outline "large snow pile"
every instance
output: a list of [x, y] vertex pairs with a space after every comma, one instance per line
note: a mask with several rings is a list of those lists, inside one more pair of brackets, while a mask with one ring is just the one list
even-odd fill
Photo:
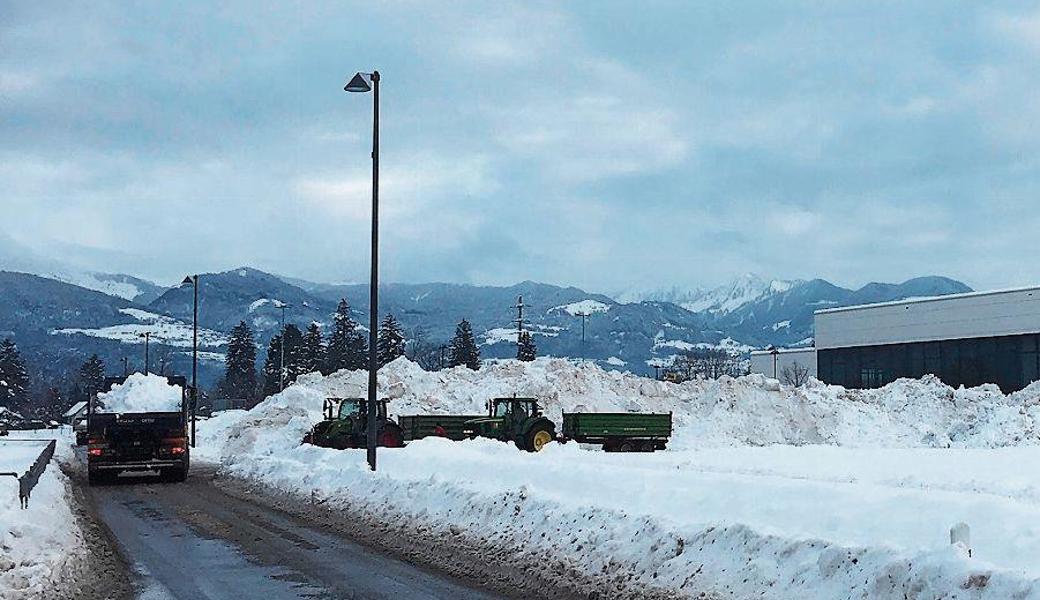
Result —
[[[614, 454], [554, 443], [541, 453], [529, 455], [501, 442], [428, 439], [381, 452], [379, 473], [368, 472], [363, 451], [336, 451], [299, 444], [304, 432], [319, 419], [324, 396], [365, 396], [364, 372], [306, 376], [252, 410], [227, 412], [201, 425], [197, 457], [221, 462], [225, 471], [334, 507], [339, 503], [387, 522], [414, 524], [416, 530], [485, 541], [494, 560], [540, 558], [564, 574], [570, 569], [610, 579], [625, 590], [653, 587], [693, 594], [711, 590], [725, 597], [806, 598], [1040, 598], [1040, 528], [1033, 524], [1040, 477], [1019, 467], [1040, 461], [1035, 424], [1040, 386], [1007, 397], [991, 386], [955, 391], [933, 378], [898, 382], [879, 390], [852, 391], [816, 383], [796, 391], [759, 376], [675, 385], [558, 360], [541, 359], [532, 363], [492, 362], [476, 373], [463, 368], [429, 373], [402, 359], [380, 370], [381, 395], [391, 398], [392, 414], [481, 412], [488, 397], [532, 394], [544, 400], [550, 417], [558, 421], [561, 410], [620, 411], [674, 411], [677, 429], [670, 453]], [[962, 546], [949, 546], [949, 527], [962, 520], [972, 526], [973, 559]]]
[[[67, 585], [67, 579], [75, 575], [86, 546], [69, 504], [67, 478], [53, 462], [45, 470], [34, 489], [27, 510], [19, 509], [17, 480], [9, 477], [0, 478], [0, 600], [26, 600], [51, 597], [55, 590]], [[39, 443], [7, 441], [0, 437], [0, 471], [7, 470], [24, 473], [43, 449], [45, 440]], [[57, 453], [66, 456], [72, 451], [67, 439], [59, 439]], [[38, 437], [31, 432], [19, 432], [19, 438]]]
[[[931, 375], [919, 380], [901, 380], [877, 390], [850, 390], [813, 381], [800, 389], [791, 389], [761, 375], [674, 384], [560, 359], [541, 359], [528, 363], [510, 360], [489, 362], [477, 372], [462, 367], [430, 373], [403, 358], [379, 370], [380, 396], [390, 398], [390, 414], [483, 413], [487, 399], [502, 396], [533, 396], [541, 399], [549, 417], [559, 422], [562, 411], [633, 411], [672, 412], [676, 427], [672, 448], [785, 444], [833, 444], [847, 446], [920, 447], [994, 447], [1040, 442], [1040, 383], [1007, 397], [994, 386], [954, 390]], [[330, 376], [306, 375], [280, 396], [274, 396], [251, 413], [255, 419], [273, 409], [284, 418], [287, 410], [301, 418], [295, 425], [301, 435], [320, 415], [324, 396], [365, 397], [367, 380], [364, 372], [341, 371]]]
[[177, 412], [181, 410], [182, 400], [182, 387], [170, 384], [165, 377], [152, 374], [147, 375], [136, 373], [129, 376], [124, 383], [114, 385], [109, 392], [99, 394], [95, 410], [106, 413]]

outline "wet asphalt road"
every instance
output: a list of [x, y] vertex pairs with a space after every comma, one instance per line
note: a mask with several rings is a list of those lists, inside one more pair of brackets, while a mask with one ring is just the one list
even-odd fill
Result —
[[186, 484], [160, 483], [151, 478], [141, 477], [89, 489], [98, 517], [108, 526], [125, 558], [138, 578], [140, 600], [226, 600], [258, 597], [264, 600], [303, 599], [489, 599], [492, 595], [412, 565], [373, 552], [349, 540], [293, 516], [227, 495], [211, 482], [212, 472], [194, 467]]

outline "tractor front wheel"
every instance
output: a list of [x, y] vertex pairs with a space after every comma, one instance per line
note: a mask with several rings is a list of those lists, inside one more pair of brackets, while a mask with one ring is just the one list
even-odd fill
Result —
[[545, 446], [545, 445], [552, 441], [554, 436], [551, 428], [544, 424], [540, 424], [534, 426], [528, 433], [526, 437], [526, 450], [533, 452], [540, 452]]

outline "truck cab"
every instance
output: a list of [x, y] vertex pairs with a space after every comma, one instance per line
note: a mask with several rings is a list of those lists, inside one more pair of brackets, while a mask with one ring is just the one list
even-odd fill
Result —
[[520, 449], [535, 452], [540, 451], [549, 442], [555, 439], [555, 425], [543, 415], [537, 399], [528, 397], [513, 397], [511, 398], [495, 398], [488, 402], [488, 416], [465, 422], [464, 433], [470, 437], [485, 437], [502, 441], [511, 441]]

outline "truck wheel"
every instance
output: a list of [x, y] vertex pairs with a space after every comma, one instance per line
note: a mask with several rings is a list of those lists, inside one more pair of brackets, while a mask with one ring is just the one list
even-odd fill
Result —
[[533, 427], [528, 433], [526, 440], [526, 450], [534, 452], [538, 452], [542, 450], [544, 446], [553, 440], [553, 432], [547, 425], [541, 424]]

